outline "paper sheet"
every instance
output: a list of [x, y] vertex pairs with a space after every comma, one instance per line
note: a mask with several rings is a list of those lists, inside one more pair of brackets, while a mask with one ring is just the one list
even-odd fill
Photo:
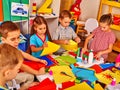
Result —
[[[58, 84], [68, 81], [74, 81], [75, 79], [75, 77], [71, 70], [69, 66], [54, 66], [49, 69], [52, 70], [53, 74], [53, 77], [56, 84]], [[60, 74], [62, 73], [60, 72], [65, 72], [67, 75]], [[69, 76], [68, 77], [68, 75], [69, 75]]]
[[86, 82], [82, 82], [84, 83], [73, 85], [75, 86], [70, 87], [64, 90], [93, 90]]
[[60, 46], [56, 44], [49, 41], [47, 41], [48, 47], [44, 48], [44, 49], [41, 54], [41, 56], [51, 54], [54, 52], [56, 52], [60, 47]]

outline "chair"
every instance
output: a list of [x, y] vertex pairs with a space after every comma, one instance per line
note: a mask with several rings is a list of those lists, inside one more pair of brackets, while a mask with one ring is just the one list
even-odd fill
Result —
[[84, 29], [87, 30], [88, 35], [87, 33], [88, 36], [94, 29], [98, 27], [98, 21], [94, 18], [90, 18], [86, 20]]

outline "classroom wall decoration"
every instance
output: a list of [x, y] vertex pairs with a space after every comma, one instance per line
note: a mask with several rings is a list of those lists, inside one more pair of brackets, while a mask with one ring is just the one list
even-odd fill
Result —
[[14, 16], [19, 16], [28, 17], [28, 5], [26, 4], [24, 4], [12, 2], [11, 7], [11, 15]]
[[7, 21], [13, 21], [24, 20], [28, 19], [28, 17], [16, 16], [11, 16], [11, 6], [13, 2], [18, 3], [25, 4], [29, 4], [29, 0], [2, 0], [2, 3], [3, 7], [2, 5], [3, 9], [3, 13], [4, 19], [2, 20]]

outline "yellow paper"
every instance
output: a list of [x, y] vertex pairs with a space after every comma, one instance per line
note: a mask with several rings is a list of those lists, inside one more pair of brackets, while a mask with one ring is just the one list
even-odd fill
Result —
[[84, 83], [73, 85], [75, 86], [70, 87], [66, 89], [63, 90], [93, 90], [86, 82], [82, 82]]
[[72, 50], [76, 51], [78, 47], [76, 42], [72, 40], [71, 39], [68, 45], [60, 45], [66, 50]]
[[[74, 81], [75, 79], [75, 77], [71, 70], [69, 66], [54, 66], [49, 69], [52, 70], [53, 74], [53, 77], [56, 84], [60, 84], [67, 81]], [[65, 72], [67, 75], [64, 75], [59, 72]], [[68, 74], [70, 76], [67, 76]]]
[[95, 84], [94, 89], [95, 90], [104, 90], [100, 84]]
[[112, 82], [113, 78], [116, 78], [116, 81], [117, 83], [120, 82], [120, 75], [118, 75], [109, 70], [106, 70], [98, 74], [96, 74], [96, 76], [100, 82], [104, 83], [105, 84], [110, 84]]
[[49, 41], [47, 41], [48, 47], [45, 47], [42, 52], [40, 56], [47, 55], [57, 51], [60, 47], [60, 46], [56, 44]]

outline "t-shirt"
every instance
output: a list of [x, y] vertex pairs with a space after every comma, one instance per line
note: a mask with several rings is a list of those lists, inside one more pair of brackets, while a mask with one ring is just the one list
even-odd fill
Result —
[[[89, 48], [89, 49], [93, 49], [93, 51], [97, 52], [108, 49], [108, 48], [110, 44], [114, 44], [116, 38], [114, 33], [112, 31], [108, 32], [106, 32], [102, 31], [100, 27], [99, 27], [95, 29], [92, 33], [94, 36]], [[107, 54], [103, 54], [105, 55], [101, 55], [106, 59], [108, 55]]]
[[55, 40], [62, 40], [69, 39], [67, 40], [75, 39], [77, 36], [73, 29], [69, 26], [67, 27], [66, 28], [61, 25], [60, 24], [55, 32], [53, 32], [52, 39]]
[[[45, 41], [48, 41], [48, 37], [47, 34], [44, 40], [42, 40], [37, 34], [33, 34], [30, 38], [30, 46], [41, 47]], [[35, 57], [40, 57], [40, 55], [42, 52], [42, 50], [41, 50], [37, 52], [32, 52], [32, 55]]]

